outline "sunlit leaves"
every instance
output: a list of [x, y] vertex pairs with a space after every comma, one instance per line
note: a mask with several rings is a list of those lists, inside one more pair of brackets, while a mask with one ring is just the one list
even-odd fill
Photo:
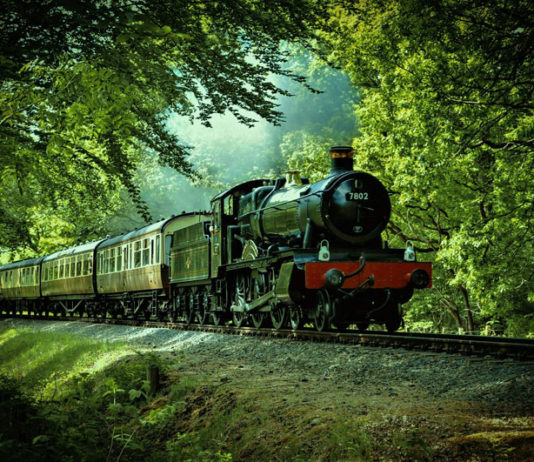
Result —
[[[363, 136], [355, 140], [358, 164], [375, 173], [395, 193], [392, 198], [395, 215], [388, 233], [399, 238], [414, 240], [420, 249], [436, 252], [436, 298], [433, 309], [447, 308], [453, 316], [458, 314], [464, 319], [457, 322], [463, 326], [471, 311], [479, 323], [498, 317], [521, 316], [533, 307], [528, 301], [534, 291], [533, 216], [534, 125], [533, 40], [532, 8], [529, 2], [504, 0], [490, 4], [462, 1], [431, 3], [422, 1], [392, 2], [363, 1], [336, 9], [330, 22], [336, 31], [328, 35], [332, 50], [331, 58], [346, 70], [355, 84], [362, 87], [363, 102], [358, 111]], [[456, 295], [442, 284], [457, 290]]]
[[225, 2], [153, 1], [135, 0], [130, 2], [84, 1], [37, 2], [4, 0], [1, 6], [6, 15], [0, 23], [1, 54], [0, 87], [0, 175], [9, 185], [10, 194], [0, 198], [1, 217], [0, 229], [18, 229], [20, 236], [17, 242], [16, 233], [0, 233], [0, 247], [40, 250], [40, 240], [29, 230], [39, 217], [23, 211], [29, 203], [48, 213], [62, 212], [74, 218], [75, 233], [80, 238], [97, 237], [98, 226], [91, 230], [85, 226], [94, 211], [101, 211], [99, 224], [116, 208], [121, 189], [126, 189], [142, 217], [147, 221], [152, 218], [134, 179], [140, 160], [148, 154], [156, 155], [160, 163], [190, 177], [194, 169], [187, 159], [190, 150], [181, 143], [179, 135], [168, 132], [166, 122], [171, 113], [199, 119], [208, 126], [212, 114], [233, 113], [242, 123], [250, 125], [259, 117], [278, 124], [282, 115], [276, 108], [276, 96], [285, 93], [270, 82], [271, 74], [299, 78], [285, 67], [286, 55], [280, 48], [280, 40], [297, 41], [308, 39], [313, 33], [309, 25], [316, 22], [321, 7], [308, 0], [289, 2], [278, 0], [230, 0]]

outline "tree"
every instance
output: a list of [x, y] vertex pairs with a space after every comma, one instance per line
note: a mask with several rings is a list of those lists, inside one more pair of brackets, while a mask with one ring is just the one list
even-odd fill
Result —
[[[275, 97], [283, 92], [270, 82], [269, 75], [284, 75], [299, 81], [303, 79], [284, 69], [287, 56], [279, 47], [280, 41], [304, 41], [312, 35], [311, 26], [320, 19], [321, 7], [310, 0], [235, 0], [215, 1], [163, 0], [154, 1], [46, 0], [39, 2], [28, 0], [3, 0], [1, 7], [6, 14], [0, 25], [1, 61], [0, 80], [0, 181], [5, 192], [0, 199], [0, 230], [3, 247], [38, 249], [30, 228], [33, 218], [30, 204], [42, 211], [62, 206], [85, 214], [91, 208], [107, 215], [120, 185], [126, 187], [145, 219], [151, 218], [133, 179], [138, 162], [146, 152], [154, 153], [162, 165], [167, 165], [186, 175], [195, 175], [187, 157], [189, 150], [166, 127], [168, 114], [176, 113], [199, 119], [207, 125], [212, 114], [230, 112], [244, 124], [253, 125], [256, 116], [277, 124], [283, 116], [276, 108]], [[96, 236], [91, 232], [81, 233], [77, 224], [74, 234], [83, 238]]]
[[511, 0], [489, 2], [460, 0], [420, 0], [384, 2], [372, 0], [357, 2], [336, 2], [330, 24], [332, 31], [325, 33], [332, 49], [330, 59], [345, 70], [362, 93], [362, 103], [358, 110], [363, 135], [355, 140], [359, 164], [378, 175], [392, 191], [395, 215], [389, 228], [390, 237], [416, 243], [419, 251], [435, 255], [436, 290], [431, 310], [446, 308], [459, 327], [471, 331], [486, 321], [529, 319], [533, 331], [534, 281], [533, 223], [534, 105], [534, 10], [531, 2]]

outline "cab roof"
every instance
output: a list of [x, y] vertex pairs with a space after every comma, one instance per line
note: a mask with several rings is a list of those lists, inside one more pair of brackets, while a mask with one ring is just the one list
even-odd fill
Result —
[[218, 194], [210, 200], [213, 202], [233, 193], [236, 191], [243, 190], [250, 192], [253, 189], [262, 186], [275, 184], [272, 179], [258, 179], [256, 180], [252, 180], [245, 182], [239, 184], [233, 187]]

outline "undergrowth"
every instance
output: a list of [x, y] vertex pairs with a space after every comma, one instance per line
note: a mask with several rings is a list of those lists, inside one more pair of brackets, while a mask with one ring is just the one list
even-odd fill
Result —
[[52, 333], [38, 333], [23, 329], [19, 330], [0, 330], [0, 413], [3, 417], [0, 429], [0, 461], [105, 461], [216, 460], [231, 461], [231, 455], [215, 445], [213, 449], [200, 446], [196, 433], [184, 434], [179, 431], [178, 413], [185, 405], [185, 396], [195, 385], [190, 382], [171, 387], [169, 393], [150, 396], [146, 370], [149, 365], [157, 365], [165, 375], [165, 365], [157, 355], [135, 352], [128, 345], [99, 342], [83, 337]]

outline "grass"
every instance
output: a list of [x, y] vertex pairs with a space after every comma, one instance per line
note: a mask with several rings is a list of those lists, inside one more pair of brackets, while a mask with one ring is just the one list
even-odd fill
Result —
[[35, 395], [37, 393], [44, 398], [51, 398], [50, 393], [54, 393], [54, 387], [81, 373], [93, 373], [120, 358], [134, 353], [132, 347], [125, 344], [96, 341], [87, 337], [70, 335], [65, 333], [35, 332], [30, 329], [0, 329], [0, 374], [6, 375], [17, 381], [23, 390]]
[[[5, 414], [15, 416], [0, 433], [0, 460], [36, 460], [134, 460], [205, 461], [256, 460], [364, 460], [369, 444], [362, 429], [362, 422], [355, 419], [337, 425], [327, 418], [316, 421], [317, 410], [288, 401], [262, 386], [244, 384], [236, 390], [233, 383], [218, 383], [209, 375], [189, 375], [176, 372], [175, 366], [184, 362], [184, 356], [177, 356], [175, 365], [154, 353], [146, 354], [135, 351], [131, 345], [98, 341], [86, 337], [60, 333], [40, 332], [18, 329], [0, 329], [0, 386]], [[146, 369], [148, 364], [159, 364], [164, 377], [166, 387], [154, 397], [148, 396]]]

